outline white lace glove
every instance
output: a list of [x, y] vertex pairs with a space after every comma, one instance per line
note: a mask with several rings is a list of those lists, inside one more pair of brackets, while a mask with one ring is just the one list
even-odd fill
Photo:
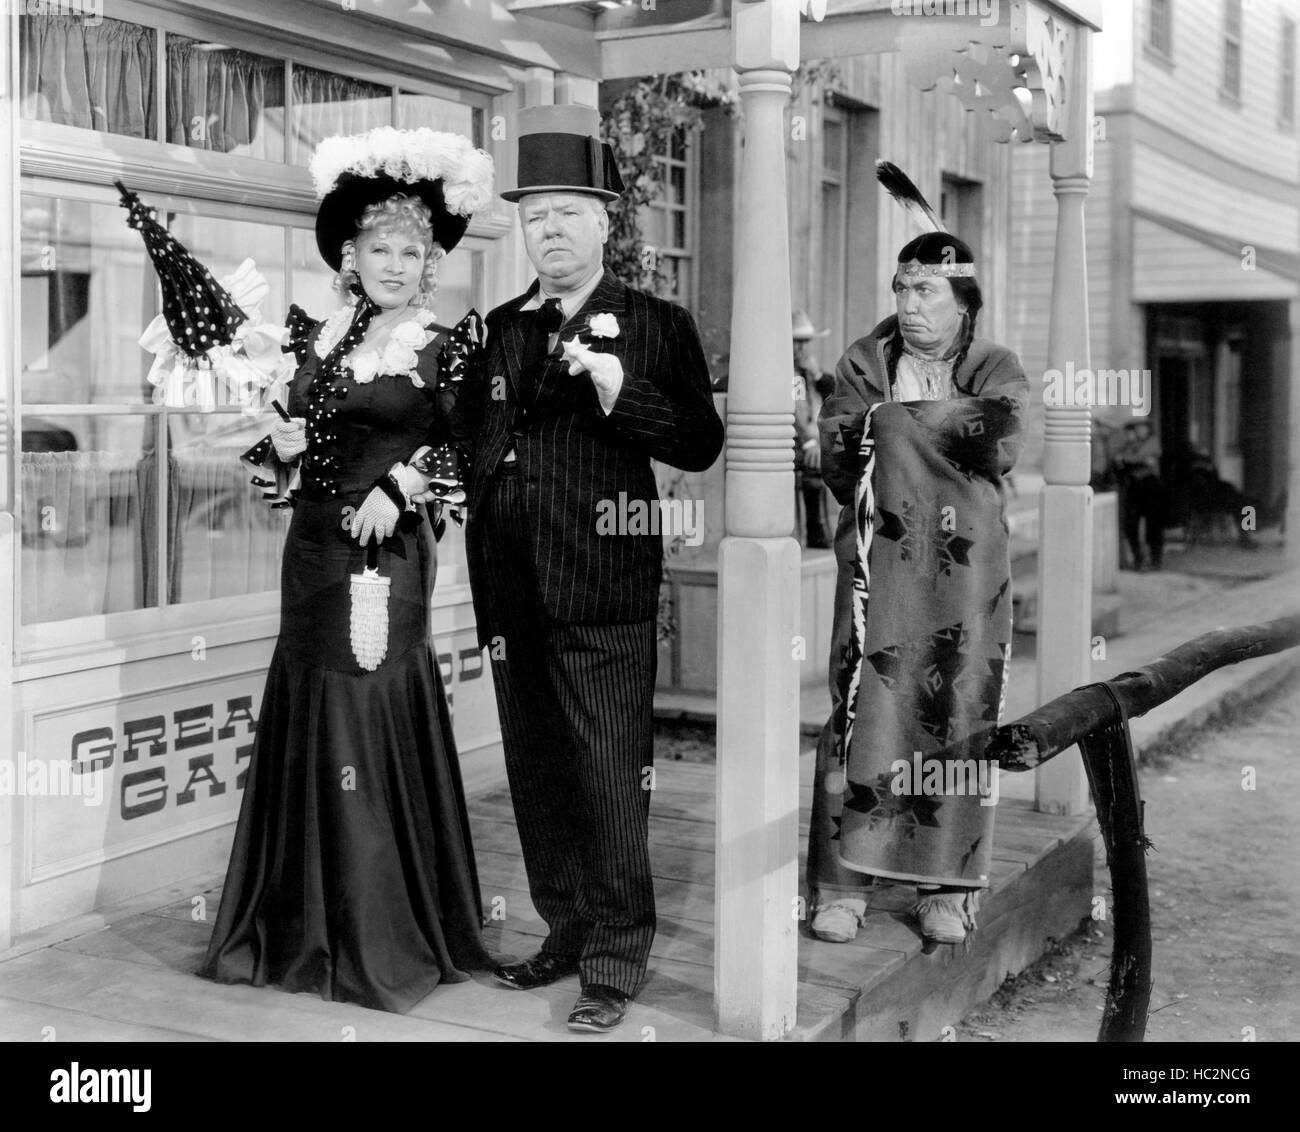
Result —
[[[381, 487], [374, 487], [354, 515], [350, 533], [359, 539], [361, 545], [365, 547], [372, 532], [379, 543], [393, 534], [402, 513], [394, 500]], [[428, 479], [414, 468], [402, 463], [393, 464], [387, 475], [395, 482], [407, 501], [407, 509], [411, 508], [411, 501], [424, 493], [428, 486]]]
[[353, 537], [357, 537], [360, 545], [366, 546], [373, 532], [377, 543], [382, 543], [385, 538], [392, 536], [396, 528], [400, 515], [399, 508], [381, 488], [375, 487], [370, 492], [352, 518], [351, 533]]
[[610, 413], [619, 395], [625, 377], [620, 360], [614, 355], [594, 352], [586, 347], [576, 336], [563, 343], [563, 357], [569, 364], [569, 374], [575, 375], [585, 370], [593, 381], [602, 409], [606, 415]]
[[288, 463], [304, 452], [307, 446], [305, 418], [295, 417], [286, 422], [278, 417], [272, 422], [270, 436], [277, 456], [281, 462]]

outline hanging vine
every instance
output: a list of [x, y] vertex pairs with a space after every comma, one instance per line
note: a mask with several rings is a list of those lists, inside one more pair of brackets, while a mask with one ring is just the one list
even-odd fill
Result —
[[610, 207], [610, 234], [606, 249], [606, 265], [620, 278], [632, 285], [662, 296], [668, 281], [660, 266], [658, 248], [646, 240], [641, 228], [649, 204], [664, 197], [666, 164], [654, 158], [668, 154], [678, 130], [688, 134], [703, 127], [704, 111], [720, 107], [734, 114], [736, 93], [701, 70], [645, 77], [618, 91], [606, 105], [602, 114], [604, 138], [613, 148], [627, 190], [619, 202]]

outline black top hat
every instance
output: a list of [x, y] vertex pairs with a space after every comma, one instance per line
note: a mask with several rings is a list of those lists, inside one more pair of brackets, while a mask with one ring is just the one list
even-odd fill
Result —
[[381, 127], [359, 136], [327, 138], [321, 142], [312, 158], [311, 169], [320, 203], [315, 224], [318, 247], [327, 264], [336, 271], [341, 268], [343, 244], [356, 237], [358, 221], [367, 207], [399, 194], [414, 195], [430, 208], [434, 240], [445, 252], [450, 252], [464, 235], [472, 215], [491, 200], [492, 159], [461, 135], [436, 132], [428, 129], [404, 130]]
[[599, 139], [599, 116], [595, 108], [574, 104], [528, 107], [519, 112], [516, 124], [518, 136], [518, 188], [500, 193], [503, 199], [514, 202], [531, 193], [556, 192], [576, 192], [594, 195], [606, 201], [617, 200], [624, 187], [611, 147]]

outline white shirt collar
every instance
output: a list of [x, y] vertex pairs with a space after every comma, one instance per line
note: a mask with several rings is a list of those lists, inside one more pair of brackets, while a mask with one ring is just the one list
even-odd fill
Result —
[[[602, 266], [581, 289], [564, 296], [560, 296], [561, 307], [566, 321], [571, 318], [582, 307], [601, 281], [605, 271]], [[554, 297], [546, 293], [539, 283], [538, 291], [519, 309], [524, 310], [539, 309], [546, 299]]]

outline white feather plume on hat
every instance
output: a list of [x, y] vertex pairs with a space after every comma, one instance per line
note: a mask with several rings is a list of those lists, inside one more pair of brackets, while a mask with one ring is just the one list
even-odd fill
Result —
[[365, 177], [386, 175], [396, 180], [411, 183], [427, 180], [441, 180], [448, 211], [469, 218], [492, 200], [493, 163], [491, 157], [462, 135], [422, 128], [407, 131], [384, 125], [361, 135], [328, 137], [319, 143], [309, 164], [317, 199], [324, 199], [346, 172]]

